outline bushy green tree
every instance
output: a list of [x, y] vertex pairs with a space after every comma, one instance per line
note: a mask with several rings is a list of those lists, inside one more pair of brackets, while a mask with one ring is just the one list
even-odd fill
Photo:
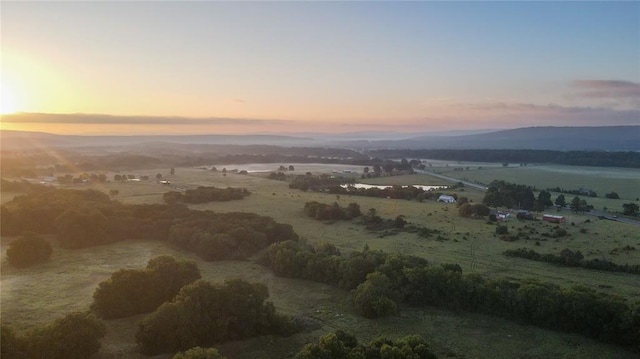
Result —
[[278, 315], [272, 303], [266, 301], [268, 294], [267, 286], [257, 283], [253, 284], [238, 279], [227, 281], [222, 285], [210, 283], [202, 280], [197, 281], [184, 287], [172, 302], [167, 302], [160, 306], [156, 312], [141, 321], [135, 339], [139, 343], [141, 352], [148, 355], [184, 350], [198, 346], [209, 346], [229, 340], [236, 340], [263, 334], [289, 334], [296, 330], [289, 317]]
[[391, 298], [393, 296], [391, 282], [387, 276], [379, 272], [368, 273], [365, 281], [358, 286], [354, 292], [354, 302], [357, 309], [363, 316], [371, 318], [380, 317], [397, 314], [398, 310], [397, 305]]
[[25, 232], [22, 236], [9, 244], [9, 248], [7, 250], [7, 259], [10, 265], [17, 267], [28, 267], [45, 261], [52, 255], [52, 248], [49, 242], [46, 241], [35, 233], [29, 232]]
[[85, 359], [90, 357], [100, 349], [100, 340], [106, 333], [106, 327], [101, 321], [91, 314], [75, 312], [55, 321], [52, 323], [27, 334], [25, 339], [28, 344], [28, 358], [33, 359]]
[[92, 308], [97, 314], [106, 319], [120, 318], [153, 311], [164, 302], [172, 299], [180, 290], [184, 286], [200, 278], [200, 272], [195, 262], [188, 260], [178, 260], [169, 256], [161, 256], [151, 259], [148, 263], [147, 268], [143, 270], [123, 269], [115, 272], [107, 281], [101, 282], [93, 295], [94, 301]]

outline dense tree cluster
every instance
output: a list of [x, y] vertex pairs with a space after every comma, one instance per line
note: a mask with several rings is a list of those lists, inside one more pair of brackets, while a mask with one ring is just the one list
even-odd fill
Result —
[[36, 195], [19, 196], [2, 206], [1, 229], [3, 235], [17, 235], [26, 230], [41, 234], [57, 234], [60, 245], [65, 248], [78, 248], [130, 239], [144, 239], [168, 241], [185, 249], [196, 252], [205, 260], [243, 259], [277, 241], [295, 239], [299, 238], [290, 225], [275, 222], [272, 218], [250, 213], [217, 213], [209, 211], [190, 210], [184, 205], [129, 205], [111, 201], [108, 195], [98, 191], [90, 190], [83, 191], [71, 190], [49, 189]]
[[100, 349], [100, 340], [106, 333], [106, 327], [101, 321], [91, 314], [75, 312], [46, 325], [28, 332], [24, 335], [16, 335], [9, 327], [2, 325], [0, 353], [1, 358], [22, 359], [84, 359], [90, 357]]
[[280, 172], [271, 172], [268, 176], [269, 179], [274, 180], [284, 181], [288, 178], [287, 177], [283, 172], [279, 171]]
[[533, 250], [525, 248], [504, 251], [504, 255], [510, 257], [517, 257], [542, 262], [550, 263], [563, 266], [574, 267], [580, 267], [602, 271], [621, 272], [636, 274], [640, 274], [640, 265], [619, 265], [605, 259], [596, 259], [586, 260], [580, 251], [572, 251], [568, 249], [562, 250], [559, 255], [549, 253], [545, 254], [538, 253]]
[[235, 188], [229, 187], [225, 188], [207, 187], [201, 186], [195, 189], [187, 189], [184, 193], [173, 191], [165, 193], [163, 196], [164, 201], [169, 204], [174, 204], [180, 202], [194, 204], [211, 202], [216, 201], [220, 201], [222, 202], [234, 200], [239, 200], [251, 194], [246, 188]]
[[182, 287], [201, 278], [200, 272], [195, 262], [186, 260], [177, 260], [169, 256], [160, 256], [150, 260], [145, 270], [123, 269], [114, 272], [109, 279], [100, 283], [93, 295], [94, 301], [91, 309], [104, 319], [121, 318], [154, 311], [164, 302], [172, 299]]
[[535, 199], [532, 188], [528, 186], [510, 183], [500, 180], [495, 180], [490, 183], [483, 199], [484, 204], [490, 207], [499, 207], [516, 208], [530, 210], [533, 208]]
[[289, 185], [290, 188], [305, 191], [325, 191], [329, 188], [339, 187], [345, 183], [351, 183], [355, 182], [354, 179], [342, 176], [331, 176], [326, 174], [322, 174], [317, 176], [311, 175], [299, 175], [293, 178], [293, 179]]
[[190, 211], [188, 215], [174, 221], [168, 231], [169, 236], [168, 240], [180, 247], [195, 252], [203, 259], [209, 261], [227, 259], [245, 259], [275, 242], [287, 240], [297, 240], [298, 238], [291, 225], [278, 223], [271, 218], [251, 213], [216, 213], [208, 211]]
[[21, 237], [11, 242], [7, 250], [6, 255], [9, 264], [16, 267], [27, 267], [46, 261], [51, 255], [53, 250], [51, 244], [36, 234], [31, 232], [25, 232]]
[[476, 204], [464, 203], [458, 207], [459, 215], [463, 217], [470, 217], [472, 216], [482, 218], [490, 215], [490, 209], [484, 204], [480, 203]]
[[255, 336], [269, 334], [287, 335], [297, 331], [291, 318], [278, 314], [271, 302], [265, 302], [269, 295], [267, 287], [259, 283], [250, 283], [236, 279], [227, 281], [223, 284], [214, 284], [201, 280], [183, 287], [173, 301], [164, 303], [153, 313], [140, 322], [136, 337], [142, 353], [149, 355], [186, 350], [197, 346], [205, 347], [231, 340], [238, 340]]
[[436, 359], [437, 357], [430, 349], [425, 340], [416, 335], [411, 335], [399, 338], [395, 340], [391, 340], [381, 336], [365, 344], [360, 344], [354, 336], [339, 330], [334, 333], [330, 333], [320, 337], [317, 344], [311, 343], [307, 344], [296, 354], [295, 359], [323, 359], [327, 358], [336, 359], [378, 359], [382, 358], [405, 359]]
[[310, 279], [355, 290], [356, 307], [363, 314], [369, 316], [386, 315], [394, 312], [394, 306], [398, 301], [417, 306], [433, 306], [450, 309], [484, 313], [556, 330], [579, 333], [606, 342], [635, 347], [640, 341], [640, 308], [627, 305], [623, 299], [578, 286], [563, 288], [553, 284], [530, 280], [518, 282], [502, 278], [486, 279], [476, 274], [463, 274], [459, 266], [449, 265], [438, 267], [428, 266], [425, 260], [420, 258], [367, 250], [352, 253], [347, 257], [317, 253], [311, 246], [298, 242], [282, 242], [270, 246], [268, 254], [269, 264], [278, 275]]
[[618, 193], [614, 191], [605, 194], [605, 198], [612, 199], [620, 199], [620, 197]]
[[319, 220], [349, 220], [361, 216], [360, 206], [356, 203], [350, 203], [345, 209], [335, 202], [331, 205], [313, 201], [305, 203], [304, 210], [305, 214], [310, 217]]

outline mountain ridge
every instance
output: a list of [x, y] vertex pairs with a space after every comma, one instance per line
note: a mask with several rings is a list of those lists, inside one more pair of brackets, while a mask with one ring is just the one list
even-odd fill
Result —
[[65, 135], [42, 132], [35, 132], [8, 130], [0, 130], [0, 136], [2, 149], [21, 149], [33, 147], [89, 147], [141, 145], [152, 142], [196, 144], [243, 145], [255, 144], [274, 145], [288, 147], [302, 146], [311, 147], [323, 147], [330, 146], [343, 148], [374, 149], [502, 149], [560, 150], [565, 151], [579, 150], [602, 151], [640, 151], [640, 126], [595, 126], [591, 127], [581, 126], [534, 126], [472, 134], [455, 135], [429, 134], [397, 139], [398, 133], [392, 135], [397, 138], [381, 140], [375, 138], [347, 139], [340, 134], [335, 135], [306, 133], [302, 134], [250, 134], [244, 135], [228, 134], [164, 135]]

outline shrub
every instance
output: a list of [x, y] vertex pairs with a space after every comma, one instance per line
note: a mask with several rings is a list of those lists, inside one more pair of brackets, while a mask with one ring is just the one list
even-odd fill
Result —
[[30, 232], [25, 232], [21, 237], [9, 244], [9, 248], [7, 250], [7, 259], [10, 265], [17, 267], [28, 267], [45, 261], [52, 255], [52, 247], [49, 243], [34, 233]]
[[496, 227], [495, 232], [496, 234], [500, 235], [504, 235], [508, 233], [508, 227], [506, 226], [502, 226], [500, 225]]

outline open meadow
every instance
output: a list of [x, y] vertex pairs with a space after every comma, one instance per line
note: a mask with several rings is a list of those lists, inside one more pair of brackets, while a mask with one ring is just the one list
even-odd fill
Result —
[[[632, 201], [637, 203], [640, 193], [640, 170], [635, 168], [586, 167], [553, 165], [534, 165], [530, 164], [526, 166], [512, 165], [506, 167], [498, 166], [468, 166], [468, 170], [459, 171], [454, 169], [454, 165], [439, 167], [434, 171], [448, 176], [473, 182], [488, 184], [494, 180], [499, 180], [531, 186], [539, 190], [558, 187], [567, 190], [577, 190], [581, 188], [590, 189], [596, 192], [598, 197], [581, 196], [598, 211], [605, 207], [612, 211], [622, 211], [622, 204]], [[621, 199], [607, 199], [604, 195], [611, 192], [617, 192]], [[568, 203], [576, 195], [565, 194]], [[561, 193], [552, 192], [554, 198]]]
[[[637, 275], [564, 267], [503, 256], [505, 250], [525, 247], [541, 253], [558, 253], [565, 248], [582, 251], [586, 259], [605, 258], [617, 264], [640, 264], [640, 232], [636, 226], [566, 212], [568, 223], [559, 225], [568, 232], [567, 236], [552, 238], [557, 225], [545, 222], [512, 220], [506, 223], [510, 233], [523, 233], [516, 241], [506, 243], [495, 235], [496, 225], [485, 220], [459, 217], [456, 205], [427, 201], [423, 202], [308, 192], [290, 189], [287, 182], [267, 179], [264, 173], [247, 174], [221, 173], [220, 165], [217, 172], [198, 168], [176, 168], [173, 176], [167, 169], [135, 171], [136, 176], [147, 175], [154, 179], [158, 172], [176, 188], [187, 189], [199, 186], [244, 187], [253, 193], [242, 200], [191, 205], [190, 208], [220, 212], [250, 212], [272, 217], [278, 222], [289, 223], [301, 237], [312, 243], [331, 242], [344, 254], [364, 247], [424, 257], [433, 264], [458, 263], [465, 272], [475, 272], [487, 277], [534, 278], [564, 286], [579, 285], [618, 295], [630, 301], [640, 298], [640, 281]], [[218, 346], [222, 353], [231, 358], [289, 358], [307, 342], [316, 342], [319, 335], [339, 329], [355, 333], [359, 340], [366, 341], [380, 334], [392, 337], [415, 333], [423, 336], [441, 357], [452, 355], [463, 358], [634, 358], [633, 353], [576, 335], [550, 331], [489, 316], [429, 308], [401, 308], [401, 315], [372, 320], [355, 314], [346, 291], [323, 284], [295, 279], [277, 277], [268, 269], [251, 261], [204, 262], [194, 255], [174, 248], [165, 243], [145, 241], [129, 241], [77, 250], [62, 249], [55, 245], [53, 254], [49, 262], [26, 269], [8, 267], [5, 257], [7, 245], [14, 238], [2, 238], [2, 271], [0, 286], [2, 320], [21, 332], [76, 310], [87, 310], [92, 300], [92, 294], [98, 284], [119, 268], [143, 268], [149, 259], [164, 254], [197, 260], [204, 279], [212, 281], [237, 278], [266, 283], [276, 308], [286, 314], [311, 318], [318, 323], [317, 329], [285, 338], [267, 336]], [[440, 231], [440, 236], [424, 238], [410, 232], [386, 236], [366, 230], [357, 220], [330, 222], [317, 221], [304, 215], [303, 208], [308, 201], [346, 205], [356, 201], [364, 212], [373, 207], [383, 219], [403, 215], [409, 223]], [[485, 181], [495, 174], [504, 174], [504, 180], [524, 184], [573, 188], [579, 182], [561, 182], [562, 176], [555, 174], [545, 181], [542, 168], [526, 166], [457, 172], [443, 172], [450, 176], [461, 175], [473, 180]], [[144, 358], [135, 352], [134, 335], [137, 323], [144, 315], [130, 318], [106, 321], [109, 330], [97, 358]], [[79, 189], [94, 188], [103, 191], [118, 190], [117, 200], [127, 204], [162, 203], [162, 195], [173, 188], [151, 181], [129, 181], [70, 187]], [[635, 178], [631, 172], [618, 178], [591, 179], [580, 187], [588, 186], [603, 195], [608, 187], [629, 199]], [[444, 181], [425, 175], [411, 175], [362, 180], [362, 183], [442, 185]], [[469, 188], [455, 192], [476, 202], [481, 202], [483, 193]], [[315, 173], [330, 171], [332, 165], [315, 168]], [[294, 173], [303, 174], [305, 170], [296, 168]], [[581, 174], [569, 174], [577, 179]]]

